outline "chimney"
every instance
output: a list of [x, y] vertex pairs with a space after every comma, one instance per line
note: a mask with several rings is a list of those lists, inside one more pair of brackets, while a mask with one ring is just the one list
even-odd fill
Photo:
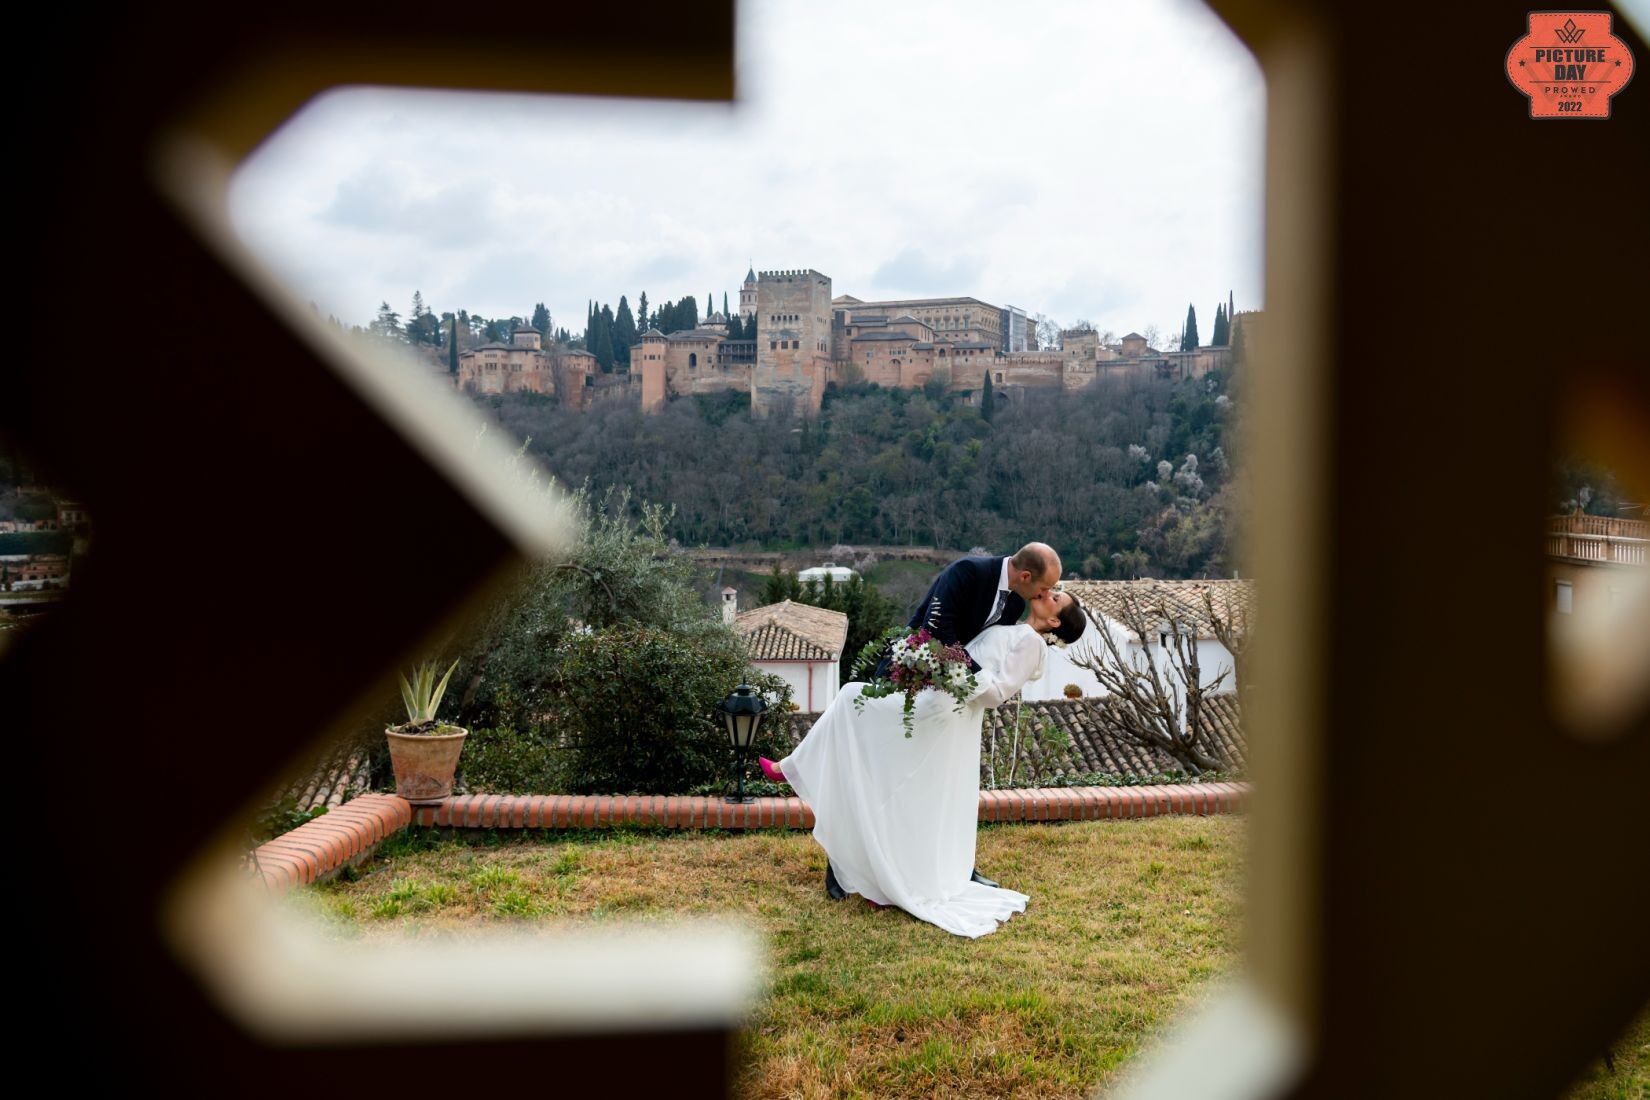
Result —
[[737, 590], [732, 587], [725, 587], [722, 591], [722, 614], [724, 623], [731, 626], [734, 622], [737, 614]]

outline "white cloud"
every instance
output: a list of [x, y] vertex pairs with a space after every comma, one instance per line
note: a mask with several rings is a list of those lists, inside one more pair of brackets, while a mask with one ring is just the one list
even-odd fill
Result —
[[416, 288], [435, 309], [523, 315], [545, 300], [560, 325], [581, 326], [585, 301], [713, 295], [735, 298], [748, 263], [760, 268], [814, 267], [833, 277], [835, 292], [859, 295], [970, 295], [1118, 330], [1177, 326], [1191, 300], [1204, 320], [1232, 288], [1241, 307], [1260, 305], [1261, 133], [1264, 91], [1256, 63], [1205, 7], [1183, 0], [1104, 5], [1090, 3], [879, 5], [853, 0], [828, 6], [774, 1], [741, 5], [739, 101], [735, 106], [352, 89], [324, 96], [286, 127], [238, 173], [231, 206], [243, 234], [303, 293], [342, 318], [363, 324], [385, 298], [403, 312]]

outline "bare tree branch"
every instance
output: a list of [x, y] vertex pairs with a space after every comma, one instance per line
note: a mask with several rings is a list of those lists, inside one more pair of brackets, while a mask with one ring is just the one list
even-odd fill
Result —
[[[1102, 721], [1126, 739], [1145, 748], [1160, 750], [1194, 773], [1222, 767], [1222, 763], [1202, 747], [1204, 697], [1224, 682], [1229, 670], [1223, 670], [1208, 686], [1202, 685], [1195, 626], [1163, 596], [1149, 605], [1131, 593], [1124, 593], [1119, 616], [1123, 626], [1141, 642], [1139, 653], [1127, 656], [1105, 623], [1097, 623], [1100, 648], [1077, 662], [1090, 671], [1113, 700], [1112, 706], [1097, 708]], [[1152, 644], [1155, 636], [1160, 639], [1163, 659], [1160, 666]]]

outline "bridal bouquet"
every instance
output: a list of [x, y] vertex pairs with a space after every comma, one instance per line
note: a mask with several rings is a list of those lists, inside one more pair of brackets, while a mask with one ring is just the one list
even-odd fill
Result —
[[930, 688], [949, 694], [956, 702], [956, 709], [960, 712], [977, 688], [977, 677], [961, 644], [948, 645], [933, 635], [930, 628], [938, 609], [937, 601], [931, 608], [928, 624], [911, 633], [905, 627], [897, 627], [867, 643], [858, 656], [852, 675], [859, 680], [876, 663], [885, 650], [889, 651], [890, 669], [888, 677], [865, 677], [867, 685], [855, 700], [856, 709], [862, 708], [865, 698], [881, 698], [897, 693], [904, 694], [902, 722], [906, 738], [912, 737], [915, 700], [920, 691]]

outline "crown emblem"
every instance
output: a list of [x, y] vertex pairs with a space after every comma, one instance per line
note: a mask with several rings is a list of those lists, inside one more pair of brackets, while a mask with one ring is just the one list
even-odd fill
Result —
[[1555, 34], [1560, 41], [1570, 44], [1578, 42], [1585, 33], [1585, 28], [1577, 27], [1573, 19], [1567, 19], [1564, 25], [1555, 29]]

